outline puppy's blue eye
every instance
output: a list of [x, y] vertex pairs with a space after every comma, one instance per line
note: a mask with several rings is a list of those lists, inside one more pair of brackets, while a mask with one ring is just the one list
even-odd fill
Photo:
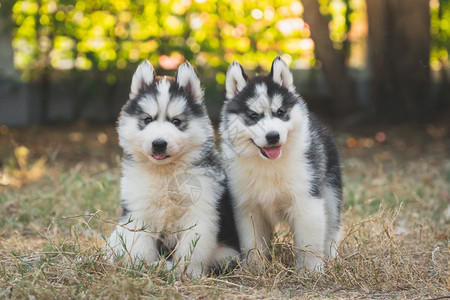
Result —
[[277, 116], [279, 117], [283, 117], [285, 114], [285, 110], [283, 108], [279, 108], [276, 113]]
[[144, 124], [146, 124], [146, 125], [153, 121], [153, 119], [149, 116], [150, 117], [146, 117], [144, 120]]
[[176, 126], [177, 127], [181, 125], [182, 121], [179, 119], [175, 118], [172, 120], [172, 124]]

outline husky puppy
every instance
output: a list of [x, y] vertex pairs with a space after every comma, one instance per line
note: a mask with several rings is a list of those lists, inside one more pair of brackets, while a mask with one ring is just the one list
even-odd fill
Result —
[[251, 249], [256, 248], [264, 252], [275, 226], [279, 223], [287, 224], [292, 231], [295, 247], [300, 250], [297, 257], [297, 267], [321, 270], [323, 263], [322, 258], [335, 254], [335, 248], [340, 228], [340, 215], [342, 199], [342, 183], [339, 151], [330, 132], [314, 115], [309, 112], [305, 103], [295, 90], [292, 73], [278, 56], [273, 62], [269, 76], [258, 76], [248, 79], [240, 64], [235, 62], [229, 67], [226, 77], [226, 101], [222, 111], [220, 129], [222, 140], [222, 150], [225, 162], [229, 186], [233, 201], [240, 243], [244, 252], [249, 251], [247, 258], [258, 262], [258, 258]]
[[165, 255], [173, 260], [166, 260], [169, 265], [177, 264], [183, 271], [197, 277], [207, 273], [211, 266], [239, 253], [239, 247], [231, 203], [226, 188], [226, 178], [215, 148], [213, 129], [203, 101], [203, 93], [198, 76], [192, 66], [187, 62], [180, 65], [175, 78], [156, 76], [154, 69], [148, 61], [144, 61], [137, 69], [132, 79], [130, 98], [123, 107], [118, 122], [119, 145], [123, 148], [124, 156], [122, 164], [121, 195], [123, 210], [122, 218], [107, 242], [107, 249], [113, 260], [121, 259], [130, 264], [141, 262], [149, 263], [156, 262]]

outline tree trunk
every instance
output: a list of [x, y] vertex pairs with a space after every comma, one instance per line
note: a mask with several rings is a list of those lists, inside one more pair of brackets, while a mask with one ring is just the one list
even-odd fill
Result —
[[400, 88], [398, 96], [402, 103], [399, 112], [407, 112], [407, 121], [412, 121], [416, 120], [423, 121], [428, 117], [429, 109], [428, 107], [430, 98], [430, 75], [429, 58], [431, 38], [430, 33], [430, 9], [428, 0], [398, 0], [391, 2], [394, 4], [395, 18], [394, 34], [396, 38], [394, 42], [394, 49], [398, 62], [395, 66], [397, 67], [398, 84]]
[[382, 114], [383, 108], [387, 109], [391, 104], [395, 102], [394, 98], [395, 74], [393, 69], [394, 65], [394, 59], [389, 51], [389, 40], [391, 27], [389, 23], [390, 17], [389, 18], [388, 0], [366, 0], [369, 29], [368, 33], [369, 37], [370, 60], [369, 61], [372, 75], [371, 78], [371, 88], [372, 92], [371, 103], [377, 114]]
[[333, 47], [327, 21], [321, 14], [319, 8], [319, 2], [316, 0], [303, 0], [302, 2], [304, 9], [304, 20], [310, 25], [311, 37], [315, 43], [315, 50], [317, 58], [322, 62], [322, 69], [333, 94], [333, 100], [334, 110], [340, 115], [344, 114], [355, 108], [356, 102], [353, 83], [348, 75], [345, 64], [344, 57], [340, 56]]
[[385, 121], [395, 122], [408, 121], [424, 121], [430, 110], [427, 106], [430, 98], [430, 80], [429, 57], [431, 36], [429, 31], [430, 25], [429, 5], [428, 0], [367, 0], [367, 7], [369, 27], [369, 40], [371, 52], [372, 86], [372, 101], [378, 117]]

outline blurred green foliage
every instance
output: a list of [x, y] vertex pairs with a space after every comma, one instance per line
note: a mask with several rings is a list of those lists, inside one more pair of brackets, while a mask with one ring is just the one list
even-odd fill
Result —
[[431, 33], [433, 38], [432, 40], [431, 59], [430, 63], [432, 68], [437, 69], [444, 67], [448, 68], [449, 59], [450, 43], [450, 0], [430, 0], [431, 14]]
[[[213, 68], [217, 70], [215, 78], [219, 84], [224, 83], [226, 67], [235, 59], [243, 63], [246, 68], [251, 69], [266, 68], [278, 53], [283, 53], [286, 60], [300, 67], [311, 67], [315, 62], [313, 51], [314, 43], [310, 38], [309, 26], [302, 20], [303, 8], [299, 1], [281, 0], [274, 1], [174, 0], [155, 1], [151, 0], [130, 1], [126, 0], [82, 0], [78, 1], [60, 0], [23, 0], [15, 2], [12, 8], [12, 18], [16, 25], [13, 42], [15, 53], [15, 66], [23, 71], [24, 79], [31, 79], [36, 76], [45, 68], [60, 70], [91, 70], [108, 71], [113, 74], [144, 59], [148, 59], [162, 69], [173, 69], [186, 58], [199, 68]], [[326, 0], [322, 2], [324, 13], [331, 16], [330, 26], [333, 40], [339, 45], [344, 40], [347, 29], [345, 22], [346, 2], [341, 0]], [[110, 80], [115, 80], [113, 75]]]
[[[80, 70], [99, 71], [107, 75], [108, 83], [115, 83], [118, 71], [133, 67], [144, 59], [148, 59], [159, 69], [172, 70], [186, 59], [201, 69], [214, 69], [216, 84], [224, 84], [226, 67], [235, 59], [243, 63], [245, 68], [257, 71], [267, 68], [277, 54], [283, 54], [285, 60], [295, 68], [312, 68], [315, 64], [314, 43], [310, 37], [309, 26], [302, 19], [303, 7], [300, 1], [280, 0], [239, 1], [209, 0], [133, 0], [24, 0], [10, 1], [12, 21], [15, 25], [13, 37], [14, 59], [15, 67], [23, 71], [24, 80], [36, 79], [43, 70]], [[367, 36], [364, 0], [319, 0], [321, 13], [329, 19], [330, 36], [336, 49], [350, 56], [351, 26], [356, 23], [359, 29], [353, 30], [363, 37]], [[437, 67], [448, 62], [450, 27], [450, 5], [448, 0], [431, 0], [431, 31], [433, 36], [431, 64]]]

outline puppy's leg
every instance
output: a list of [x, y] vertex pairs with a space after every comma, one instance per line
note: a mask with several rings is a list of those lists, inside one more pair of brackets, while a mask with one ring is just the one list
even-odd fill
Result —
[[239, 237], [244, 257], [244, 264], [248, 266], [254, 262], [260, 268], [262, 265], [261, 255], [267, 254], [267, 247], [269, 242], [271, 230], [271, 226], [264, 217], [260, 210], [256, 209], [250, 211], [246, 209], [236, 209], [236, 220]]
[[158, 260], [159, 258], [154, 235], [140, 230], [134, 221], [124, 227], [117, 225], [116, 228], [109, 238], [106, 247], [106, 252], [111, 262], [118, 260], [123, 260], [127, 265], [131, 266], [137, 263], [141, 260], [147, 263], [150, 263]]
[[314, 270], [321, 271], [323, 267], [324, 244], [326, 228], [326, 220], [325, 211], [322, 199], [308, 197], [296, 200], [294, 205], [290, 214], [291, 219], [290, 221], [294, 239], [294, 246], [299, 249], [299, 251], [296, 264], [298, 268], [304, 267], [310, 270]]
[[219, 243], [214, 251], [212, 260], [214, 265], [213, 266], [213, 270], [217, 275], [221, 273], [230, 271], [235, 268], [238, 264], [239, 252], [233, 247]]
[[217, 232], [215, 229], [217, 225], [210, 222], [204, 222], [203, 220], [199, 220], [195, 226], [195, 227], [182, 234], [177, 249], [174, 254], [178, 264], [179, 269], [186, 272], [194, 277], [199, 277], [206, 274], [212, 262], [213, 252], [217, 247]]
[[340, 213], [339, 209], [338, 204], [341, 200], [337, 197], [333, 190], [328, 187], [324, 189], [324, 195], [326, 212], [327, 218], [326, 233], [324, 245], [325, 257], [335, 257], [337, 253], [336, 249], [340, 240]]

